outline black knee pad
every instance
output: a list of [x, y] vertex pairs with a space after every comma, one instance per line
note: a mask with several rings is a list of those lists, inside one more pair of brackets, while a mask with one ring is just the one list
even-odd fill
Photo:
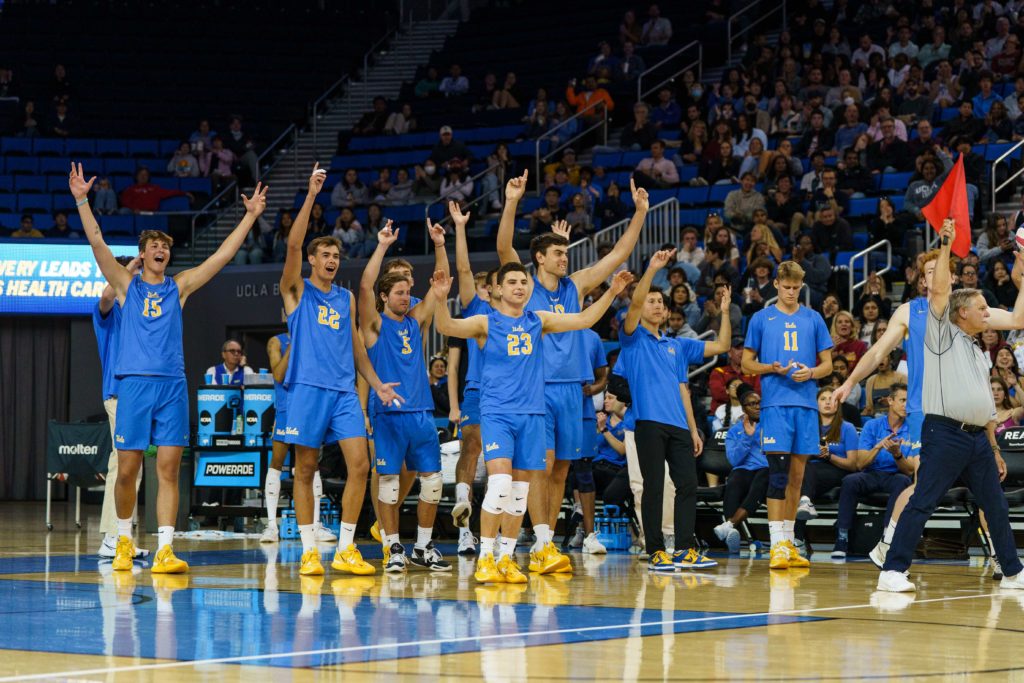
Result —
[[769, 466], [769, 478], [766, 496], [768, 499], [785, 500], [789, 476], [790, 454], [766, 454], [766, 458]]
[[576, 489], [581, 493], [591, 493], [595, 492], [596, 488], [593, 472], [593, 466], [592, 459], [588, 458], [581, 458], [573, 463], [573, 477], [575, 481]]

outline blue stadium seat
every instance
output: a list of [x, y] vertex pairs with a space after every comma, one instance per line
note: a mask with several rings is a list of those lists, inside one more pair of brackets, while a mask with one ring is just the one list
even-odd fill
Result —
[[68, 215], [68, 225], [73, 231], [77, 231], [81, 232], [83, 229], [83, 223], [80, 217], [77, 212], [73, 212]]
[[942, 122], [948, 121], [955, 118], [959, 115], [959, 107], [946, 107], [941, 110], [939, 117], [939, 121]]
[[676, 197], [677, 191], [676, 189], [657, 189], [648, 191], [649, 198], [649, 202], [652, 207], [665, 201]]
[[32, 138], [10, 137], [0, 138], [0, 152], [4, 155], [16, 155], [27, 156], [32, 154]]
[[119, 158], [107, 158], [103, 160], [104, 172], [108, 175], [134, 175], [137, 169], [137, 165], [135, 159]]
[[197, 177], [193, 178], [179, 178], [179, 186], [182, 191], [194, 193], [212, 194], [212, 182], [210, 178]]
[[41, 176], [17, 175], [14, 180], [14, 186], [15, 192], [22, 193], [47, 193], [46, 179]]
[[718, 184], [710, 186], [708, 201], [711, 203], [719, 203], [723, 202], [729, 193], [735, 190], [740, 189], [740, 185], [736, 184]]
[[682, 205], [687, 206], [692, 206], [701, 205], [707, 203], [709, 194], [709, 189], [706, 185], [702, 187], [682, 187], [677, 192], [677, 198]]
[[33, 151], [36, 156], [58, 156], [63, 157], [65, 153], [65, 145], [63, 139], [45, 138], [35, 138], [33, 144]]
[[520, 214], [528, 214], [539, 208], [542, 203], [542, 198], [538, 197], [525, 197], [520, 201], [519, 206]]
[[66, 175], [48, 175], [46, 178], [46, 192], [53, 194], [64, 194], [68, 193], [68, 179]]
[[687, 183], [698, 176], [699, 170], [699, 166], [696, 164], [689, 164], [677, 167], [681, 183]]
[[862, 231], [856, 231], [852, 233], [852, 239], [854, 250], [861, 251], [867, 247], [870, 237], [869, 233]]
[[9, 193], [14, 191], [14, 176], [3, 174], [5, 175], [0, 175], [0, 194], [5, 193]]
[[112, 214], [114, 215], [105, 216], [100, 219], [101, 230], [106, 234], [113, 234], [134, 235], [134, 216], [130, 214]]
[[0, 156], [0, 174], [3, 174], [5, 170], [6, 166], [4, 157]]
[[95, 141], [91, 139], [78, 139], [70, 138], [65, 140], [65, 153], [72, 161], [81, 162], [83, 157], [94, 157], [96, 153]]
[[123, 139], [103, 140], [96, 140], [96, 155], [103, 157], [125, 157], [128, 153], [128, 141]]
[[136, 157], [157, 157], [162, 156], [160, 152], [160, 142], [157, 140], [129, 140], [127, 150], [129, 156]]
[[66, 158], [58, 157], [41, 157], [39, 160], [39, 173], [45, 175], [59, 176], [64, 180], [65, 190], [67, 186], [67, 177], [69, 169], [69, 163]]
[[620, 166], [633, 169], [639, 164], [641, 160], [650, 156], [649, 151], [645, 151], [632, 151], [623, 153], [620, 162]]
[[620, 164], [621, 156], [622, 156], [620, 152], [603, 152], [593, 155], [592, 166], [596, 167], [601, 166], [608, 168], [617, 168]]
[[904, 192], [909, 185], [913, 174], [912, 172], [901, 172], [897, 173], [883, 173], [880, 178], [878, 189], [882, 191], [897, 191]]
[[169, 160], [177, 150], [180, 145], [180, 141], [176, 140], [162, 140], [158, 142], [159, 146], [158, 156], [166, 158]]
[[889, 197], [891, 202], [892, 201], [894, 209], [897, 212], [902, 210], [904, 206], [905, 198], [904, 194], [898, 194]]
[[849, 266], [851, 258], [858, 252], [852, 251], [839, 251], [836, 255], [833, 262], [833, 266]]
[[[984, 156], [985, 161], [990, 162], [994, 161], [1011, 149], [1016, 143], [1000, 143], [988, 144], [984, 152], [978, 151], [976, 147], [974, 151]], [[1019, 159], [1021, 154], [1019, 147], [1014, 153], [1007, 157], [1009, 159]]]
[[6, 163], [6, 172], [13, 175], [22, 174], [36, 174], [38, 171], [38, 159], [33, 157], [8, 156]]
[[856, 198], [850, 200], [848, 217], [855, 217], [876, 214], [878, 206], [878, 198]]
[[118, 194], [131, 185], [134, 184], [134, 179], [132, 176], [122, 175], [112, 175], [110, 179], [112, 187]]
[[151, 183], [167, 190], [179, 190], [179, 179], [172, 176], [155, 176], [151, 178]]
[[[514, 157], [529, 156], [534, 156], [536, 149], [536, 142], [531, 140], [525, 140], [518, 142], [514, 142], [508, 145], [509, 149], [509, 154]], [[547, 154], [551, 147], [551, 140], [543, 140], [540, 145], [540, 151], [542, 155]]]
[[17, 205], [17, 197], [12, 194], [0, 194], [0, 212], [15, 212]]
[[[52, 201], [52, 207], [53, 211], [64, 211], [69, 213], [76, 212], [76, 203], [74, 198], [70, 193], [65, 191], [63, 193], [51, 195]], [[65, 190], [67, 190], [65, 182]]]
[[134, 234], [140, 234], [146, 230], [158, 230], [166, 232], [168, 229], [168, 216], [139, 214], [134, 217]]
[[17, 230], [20, 226], [20, 216], [15, 213], [10, 213], [4, 212], [0, 208], [0, 229], [9, 230]]
[[190, 206], [189, 199], [184, 196], [177, 196], [164, 199], [160, 202], [159, 210], [162, 211], [186, 212], [190, 210]]
[[22, 213], [50, 213], [52, 209], [52, 202], [50, 194], [20, 194], [18, 197], [18, 211]]
[[162, 174], [166, 173], [167, 164], [167, 160], [157, 157], [136, 157], [135, 160], [137, 169], [138, 168], [146, 167], [152, 174]]
[[686, 209], [680, 210], [679, 215], [680, 224], [684, 226], [690, 225], [699, 226], [703, 226], [705, 222], [710, 209], [705, 208], [703, 209]]

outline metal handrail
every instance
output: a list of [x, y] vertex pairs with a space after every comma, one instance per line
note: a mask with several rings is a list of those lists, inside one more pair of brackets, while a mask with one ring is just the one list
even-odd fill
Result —
[[313, 148], [316, 153], [318, 141], [318, 122], [320, 117], [319, 113], [320, 105], [348, 80], [350, 80], [350, 76], [346, 74], [339, 79], [325, 90], [312, 104], [310, 113], [312, 121]]
[[217, 194], [204, 206], [194, 213], [191, 223], [190, 259], [193, 263], [195, 258], [196, 228], [197, 219], [203, 215], [215, 215], [222, 211], [230, 209], [230, 207], [218, 207], [217, 204], [227, 192], [238, 189], [237, 180], [231, 182]]
[[991, 165], [991, 211], [996, 212], [996, 194], [1011, 183], [1024, 172], [1024, 164], [1001, 184], [996, 187], [996, 172], [998, 164], [1005, 160], [1024, 145], [1024, 139], [1014, 145], [994, 161]]
[[[807, 307], [811, 307], [810, 287], [805, 283], [801, 286], [801, 293], [804, 293], [805, 304]], [[780, 297], [776, 296], [766, 300], [763, 307], [766, 308], [776, 303]]]
[[[717, 362], [717, 356], [712, 356], [709, 360], [695, 369], [689, 371], [688, 375], [691, 379], [700, 375], [714, 367]], [[709, 329], [697, 336], [697, 340], [701, 340], [709, 338], [718, 334], [713, 330]], [[723, 312], [723, 315], [728, 315], [728, 312]]]
[[[849, 306], [848, 310], [852, 311], [854, 306], [856, 291], [865, 286], [870, 273], [869, 268], [870, 264], [868, 256], [879, 249], [884, 247], [886, 251], [887, 262], [885, 268], [874, 272], [879, 276], [888, 272], [892, 269], [893, 262], [892, 253], [892, 243], [888, 240], [882, 240], [853, 255], [849, 262]], [[864, 280], [854, 283], [855, 273], [855, 263], [858, 258], [864, 258], [863, 270], [864, 274]]]
[[[694, 40], [679, 49], [656, 64], [643, 71], [637, 78], [637, 101], [639, 101], [651, 93], [656, 91], [663, 85], [672, 81], [678, 76], [687, 70], [695, 66], [697, 67], [697, 81], [702, 81], [702, 75], [703, 45], [701, 41]], [[687, 64], [654, 86], [645, 91], [641, 88], [644, 77], [676, 57], [694, 46], [697, 46], [698, 52], [698, 57], [696, 61]]]
[[[552, 157], [559, 151], [566, 148], [572, 143], [599, 127], [603, 127], [603, 144], [607, 144], [608, 134], [608, 112], [604, 101], [600, 100], [589, 105], [582, 110], [536, 138], [535, 143], [535, 180], [538, 196], [542, 189], [541, 163]], [[591, 110], [599, 107], [605, 111], [601, 121], [584, 130], [578, 131], [576, 135], [551, 150], [542, 157], [541, 152], [541, 145], [544, 140], [552, 136], [554, 132], [565, 126], [571, 121], [583, 118], [584, 114]]]
[[[429, 218], [430, 210], [431, 207], [437, 204], [446, 204], [451, 199], [447, 197], [438, 197], [425, 205], [424, 210], [425, 219]], [[476, 181], [485, 176], [500, 165], [498, 164], [494, 164], [468, 179], [474, 183], [474, 190], [477, 186]], [[439, 220], [438, 222], [442, 222], [450, 217], [446, 217]], [[468, 204], [474, 204], [478, 198], [476, 198]]]
[[770, 9], [753, 22], [745, 27], [737, 33], [733, 34], [733, 22], [743, 15], [750, 9], [760, 4], [762, 0], [755, 0], [737, 11], [730, 16], [727, 21], [727, 64], [732, 62], [733, 56], [733, 43], [734, 39], [742, 36], [767, 19], [777, 12], [782, 11], [781, 31], [785, 29], [787, 22], [787, 13], [786, 0], [782, 0], [778, 5]]

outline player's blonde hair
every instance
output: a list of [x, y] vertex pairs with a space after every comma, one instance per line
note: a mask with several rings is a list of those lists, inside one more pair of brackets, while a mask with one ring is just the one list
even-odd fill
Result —
[[805, 275], [805, 271], [797, 262], [791, 261], [785, 261], [779, 265], [776, 276], [777, 281], [796, 281], [803, 282]]

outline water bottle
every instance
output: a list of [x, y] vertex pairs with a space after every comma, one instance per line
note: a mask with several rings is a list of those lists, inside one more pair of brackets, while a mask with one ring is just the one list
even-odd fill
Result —
[[745, 304], [749, 304], [748, 305], [752, 303], [752, 293], [755, 286], [755, 282], [753, 278], [748, 278], [747, 285], [744, 289]]
[[243, 434], [243, 418], [241, 412], [239, 411], [236, 416], [234, 424], [234, 428], [232, 434], [237, 435]]

